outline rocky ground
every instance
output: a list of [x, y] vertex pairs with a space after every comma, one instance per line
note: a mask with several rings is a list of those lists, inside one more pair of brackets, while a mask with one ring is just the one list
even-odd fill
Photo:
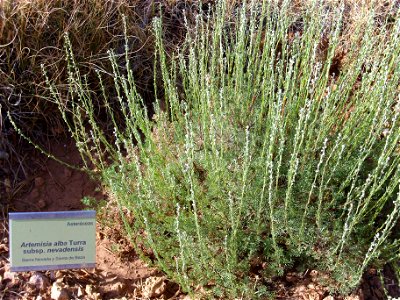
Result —
[[[86, 174], [67, 168], [52, 160], [39, 156], [31, 158], [42, 167], [23, 183], [23, 188], [11, 197], [3, 198], [0, 220], [0, 299], [54, 299], [58, 300], [71, 299], [191, 299], [188, 295], [182, 293], [178, 285], [170, 281], [161, 273], [140, 260], [126, 238], [121, 227], [122, 222], [114, 221], [110, 223], [103, 220], [118, 220], [118, 213], [108, 199], [103, 208], [99, 210], [97, 220], [97, 239], [96, 243], [97, 267], [93, 269], [66, 270], [35, 272], [10, 272], [8, 261], [9, 256], [7, 211], [53, 211], [76, 210], [85, 208], [81, 200], [84, 196], [95, 198], [99, 202], [107, 199], [98, 183], [91, 181]], [[323, 282], [329, 282], [327, 275], [315, 270], [308, 270], [304, 273], [290, 272], [283, 277], [271, 280], [271, 287], [275, 292], [275, 299], [326, 300], [365, 300], [386, 299], [377, 271], [372, 269], [366, 273], [359, 289], [347, 296], [331, 295]], [[79, 156], [71, 142], [55, 143], [53, 150], [58, 157], [73, 164], [79, 164]], [[400, 288], [391, 268], [387, 267], [382, 272], [387, 289], [392, 297], [400, 297]], [[6, 175], [3, 181], [5, 187], [11, 181]], [[197, 298], [201, 299], [201, 289], [199, 289]]]

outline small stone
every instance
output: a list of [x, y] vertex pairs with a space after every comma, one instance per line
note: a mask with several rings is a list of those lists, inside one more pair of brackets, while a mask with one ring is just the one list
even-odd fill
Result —
[[59, 277], [61, 278], [56, 278], [55, 282], [59, 283], [63, 283], [64, 279], [63, 277]]
[[11, 280], [11, 281], [15, 280], [16, 276], [16, 273], [15, 272], [7, 271], [6, 271], [3, 276], [4, 276], [4, 280]]
[[37, 202], [37, 206], [41, 209], [45, 208], [47, 204], [46, 204], [45, 200], [41, 199]]
[[308, 288], [314, 290], [315, 289], [315, 285], [311, 283], [307, 285]]
[[85, 289], [85, 293], [88, 295], [90, 299], [97, 300], [101, 298], [100, 295], [100, 293], [96, 292], [95, 287], [93, 285], [89, 284], [87, 285], [86, 285]]
[[67, 289], [62, 288], [62, 287], [59, 283], [55, 282], [56, 283], [53, 283], [51, 290], [51, 299], [58, 300], [69, 300], [70, 298], [66, 290]]
[[64, 275], [62, 271], [58, 270], [59, 271], [56, 271], [54, 275], [54, 279], [60, 279], [62, 280], [58, 282], [62, 282], [63, 280]]
[[5, 281], [9, 281], [6, 284], [7, 287], [12, 287], [19, 284], [17, 283], [21, 282], [20, 281], [18, 277], [16, 272], [6, 271], [5, 271], [3, 275], [3, 280]]
[[121, 282], [118, 282], [110, 286], [110, 290], [111, 289], [121, 295], [122, 294], [125, 292], [126, 288], [127, 288], [125, 284]]
[[9, 249], [6, 244], [0, 244], [0, 253], [6, 253], [10, 250]]
[[328, 296], [322, 299], [325, 300], [335, 300], [333, 296], [330, 295]]
[[85, 292], [82, 287], [78, 287], [77, 296], [80, 297], [84, 296], [85, 294]]
[[85, 289], [86, 295], [87, 293], [90, 297], [93, 293], [93, 286], [89, 284], [90, 285], [86, 285]]
[[153, 298], [161, 296], [165, 291], [166, 290], [166, 286], [165, 277], [148, 277], [144, 283], [144, 287], [142, 293], [145, 298]]
[[35, 286], [37, 290], [43, 291], [47, 289], [50, 285], [50, 281], [49, 280], [46, 276], [42, 274], [37, 272], [32, 275], [29, 280], [29, 283]]
[[306, 287], [304, 285], [300, 285], [295, 288], [295, 292], [300, 293], [306, 291]]
[[44, 185], [45, 181], [42, 177], [36, 177], [35, 180], [35, 186], [36, 188], [40, 187]]
[[[320, 298], [319, 294], [314, 291], [310, 291], [312, 292], [307, 292], [306, 294], [307, 298], [305, 299], [310, 300], [319, 300]], [[306, 295], [303, 295], [303, 299], [304, 297]]]

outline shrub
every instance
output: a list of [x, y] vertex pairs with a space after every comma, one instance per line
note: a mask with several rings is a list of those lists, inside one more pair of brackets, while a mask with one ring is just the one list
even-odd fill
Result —
[[[264, 296], [266, 280], [300, 263], [328, 271], [336, 281], [334, 288], [345, 291], [356, 286], [367, 265], [399, 259], [399, 235], [392, 229], [398, 225], [400, 198], [399, 116], [400, 110], [399, 85], [400, 19], [388, 20], [377, 26], [374, 11], [370, 11], [354, 30], [354, 44], [348, 44], [348, 60], [337, 73], [335, 65], [343, 31], [344, 6], [333, 8], [324, 2], [313, 1], [299, 19], [292, 14], [287, 0], [275, 7], [270, 1], [244, 3], [228, 11], [225, 1], [219, 1], [214, 10], [200, 11], [183, 44], [174, 55], [167, 56], [163, 42], [161, 20], [154, 21], [157, 61], [164, 92], [149, 109], [137, 91], [126, 45], [126, 64], [121, 71], [112, 50], [109, 54], [120, 107], [110, 107], [105, 93], [104, 102], [114, 134], [112, 138], [105, 134], [94, 118], [94, 109], [86, 83], [74, 62], [71, 46], [67, 39], [70, 101], [64, 102], [53, 85], [52, 92], [83, 157], [97, 168], [109, 190], [118, 201], [122, 214], [130, 212], [135, 220], [125, 219], [126, 228], [138, 252], [151, 249], [155, 263], [186, 291], [193, 291], [196, 286], [204, 286], [209, 297], [236, 297], [255, 298]], [[249, 269], [256, 260], [262, 261], [259, 281]], [[115, 114], [124, 115], [123, 126], [116, 121]], [[228, 22], [232, 12], [236, 14], [233, 22]]]

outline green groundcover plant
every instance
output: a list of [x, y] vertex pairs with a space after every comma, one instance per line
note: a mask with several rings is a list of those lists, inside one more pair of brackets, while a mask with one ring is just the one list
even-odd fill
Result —
[[[88, 168], [96, 168], [110, 192], [117, 200], [133, 245], [139, 252], [151, 249], [155, 264], [189, 293], [199, 286], [206, 287], [203, 297], [244, 298], [265, 297], [268, 293], [265, 282], [299, 264], [329, 272], [336, 283], [332, 288], [345, 292], [357, 285], [366, 266], [399, 260], [400, 169], [399, 165], [400, 111], [399, 82], [400, 18], [377, 25], [374, 11], [370, 11], [353, 33], [354, 43], [349, 47], [347, 64], [335, 75], [333, 66], [345, 25], [343, 5], [331, 6], [322, 1], [311, 1], [300, 17], [293, 14], [287, 0], [279, 4], [269, 1], [244, 2], [228, 9], [225, 1], [219, 1], [214, 8], [199, 12], [189, 29], [183, 45], [173, 54], [167, 55], [162, 42], [162, 19], [154, 21], [156, 48], [155, 76], [161, 75], [163, 85], [156, 90], [157, 97], [152, 108], [146, 107], [136, 89], [127, 44], [125, 64], [119, 65], [113, 51], [109, 52], [119, 107], [111, 107], [105, 96], [103, 111], [108, 117], [108, 133], [97, 120], [87, 83], [75, 63], [67, 37], [66, 44], [69, 73], [69, 101], [60, 98], [55, 86], [48, 80], [53, 95]], [[264, 262], [256, 280], [250, 269], [255, 258]], [[100, 86], [105, 75], [98, 73]]]

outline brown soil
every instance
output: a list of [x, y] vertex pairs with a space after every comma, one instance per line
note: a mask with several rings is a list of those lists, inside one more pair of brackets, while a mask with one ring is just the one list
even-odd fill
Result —
[[[163, 277], [154, 268], [150, 268], [138, 258], [123, 233], [122, 222], [114, 222], [108, 225], [99, 218], [97, 224], [96, 248], [97, 266], [95, 270], [68, 270], [53, 272], [40, 272], [50, 283], [41, 292], [29, 283], [30, 278], [39, 272], [25, 272], [15, 273], [9, 272], [8, 261], [8, 238], [7, 217], [3, 208], [0, 231], [0, 299], [51, 299], [51, 289], [56, 283], [67, 292], [70, 299], [125, 299], [134, 299], [140, 297], [147, 282], [150, 282], [149, 278], [159, 278]], [[29, 186], [23, 195], [15, 197], [8, 205], [10, 210], [22, 212], [27, 211], [66, 211], [84, 209], [81, 199], [85, 197], [92, 197], [99, 201], [108, 198], [103, 193], [100, 185], [89, 178], [87, 174], [64, 166], [51, 159], [46, 159], [39, 155], [35, 160], [41, 161], [42, 166], [29, 181]], [[56, 157], [73, 165], [79, 165], [80, 159], [79, 154], [71, 142], [53, 144], [53, 150]], [[118, 212], [109, 207], [102, 211], [103, 217], [115, 220]], [[167, 281], [163, 278], [167, 287]]]
[[[187, 295], [181, 293], [179, 287], [165, 278], [162, 273], [144, 263], [136, 254], [125, 235], [119, 215], [112, 200], [108, 200], [100, 185], [89, 178], [85, 173], [71, 169], [41, 155], [31, 158], [42, 165], [25, 184], [25, 192], [19, 196], [3, 198], [0, 228], [0, 299], [60, 299], [190, 299]], [[83, 208], [82, 197], [91, 197], [104, 205], [98, 207], [96, 252], [97, 258], [97, 268], [92, 270], [64, 270], [53, 272], [26, 272], [14, 273], [9, 271], [8, 262], [8, 244], [7, 211], [47, 211], [78, 210]], [[271, 284], [277, 299], [326, 300], [344, 299], [349, 300], [379, 300], [385, 298], [376, 270], [371, 270], [365, 274], [361, 288], [348, 296], [330, 295], [328, 288], [320, 282], [327, 282], [326, 275], [309, 269], [306, 273], [287, 273], [284, 277], [275, 279]], [[54, 143], [52, 151], [57, 157], [74, 165], [80, 165], [80, 157], [71, 141]], [[394, 276], [390, 274], [390, 270], [383, 271], [384, 277], [394, 296], [399, 294], [398, 282], [393, 281]], [[3, 199], [8, 199], [7, 206]]]

